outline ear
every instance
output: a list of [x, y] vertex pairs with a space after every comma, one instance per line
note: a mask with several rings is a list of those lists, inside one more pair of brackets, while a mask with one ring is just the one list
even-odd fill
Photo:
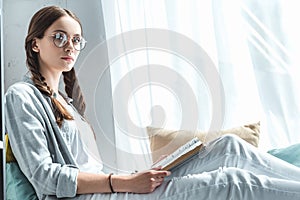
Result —
[[34, 40], [33, 38], [32, 45], [32, 50], [37, 53], [39, 52], [38, 42], [36, 38]]

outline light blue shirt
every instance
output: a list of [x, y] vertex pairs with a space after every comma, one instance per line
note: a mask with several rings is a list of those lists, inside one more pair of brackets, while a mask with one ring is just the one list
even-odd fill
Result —
[[79, 131], [74, 120], [65, 120], [61, 128], [56, 123], [51, 107], [51, 99], [40, 92], [30, 81], [17, 83], [11, 86], [7, 91], [5, 97], [5, 123], [6, 131], [9, 135], [11, 147], [14, 154], [22, 171], [33, 186], [40, 199], [47, 199], [54, 195], [58, 197], [72, 197], [76, 196], [77, 184], [77, 176], [80, 168], [89, 169], [94, 173], [101, 172], [102, 165], [90, 157], [80, 137]]

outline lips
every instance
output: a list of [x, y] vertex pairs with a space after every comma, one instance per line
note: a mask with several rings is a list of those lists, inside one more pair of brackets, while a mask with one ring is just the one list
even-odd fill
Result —
[[74, 58], [70, 56], [65, 56], [60, 58], [63, 58], [61, 59], [71, 62], [75, 61], [74, 60]]

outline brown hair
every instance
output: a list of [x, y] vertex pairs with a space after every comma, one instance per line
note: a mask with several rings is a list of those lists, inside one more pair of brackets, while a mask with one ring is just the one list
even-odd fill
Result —
[[[32, 77], [31, 78], [36, 87], [45, 95], [49, 96], [51, 99], [53, 111], [57, 123], [60, 127], [64, 119], [70, 120], [74, 118], [55, 97], [53, 90], [48, 86], [44, 78], [40, 72], [40, 67], [38, 59], [38, 55], [32, 48], [33, 43], [35, 38], [43, 38], [45, 32], [55, 21], [61, 17], [65, 16], [69, 16], [78, 22], [82, 30], [81, 23], [77, 17], [70, 11], [66, 9], [55, 6], [49, 6], [41, 9], [35, 13], [30, 22], [28, 29], [28, 33], [25, 42], [26, 58], [27, 56], [26, 63], [28, 68], [31, 73]], [[70, 71], [66, 72], [63, 72], [65, 86], [65, 90], [68, 96], [73, 99], [73, 104], [80, 114], [84, 116], [85, 108], [85, 102], [81, 90], [79, 86], [74, 67]]]

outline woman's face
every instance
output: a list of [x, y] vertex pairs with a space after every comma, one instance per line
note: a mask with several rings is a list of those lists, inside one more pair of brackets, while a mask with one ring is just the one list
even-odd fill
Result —
[[[80, 52], [74, 48], [73, 40], [74, 36], [76, 38], [81, 37], [81, 29], [80, 25], [77, 21], [72, 18], [68, 16], [63, 16], [54, 22], [45, 32], [43, 38], [39, 39], [35, 38], [35, 43], [33, 47], [33, 51], [37, 52], [39, 56], [40, 72], [45, 76], [50, 74], [48, 73], [55, 74], [61, 74], [62, 72], [71, 70], [75, 63]], [[55, 45], [53, 41], [55, 37], [59, 37], [65, 34], [68, 36], [68, 42], [64, 46], [60, 48]]]

